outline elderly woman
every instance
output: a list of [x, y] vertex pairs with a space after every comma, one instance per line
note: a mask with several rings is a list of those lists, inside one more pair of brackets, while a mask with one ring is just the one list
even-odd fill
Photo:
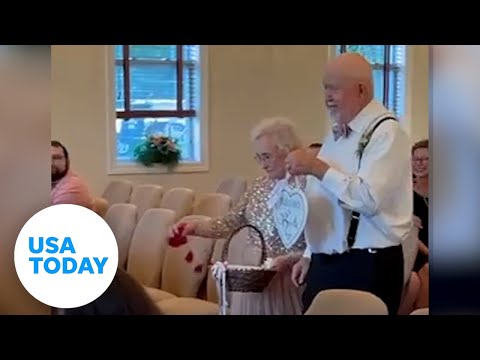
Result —
[[[286, 178], [285, 159], [289, 152], [302, 146], [293, 124], [286, 118], [272, 118], [261, 121], [252, 131], [251, 138], [256, 160], [266, 174], [256, 179], [251, 185], [240, 201], [226, 216], [206, 222], [179, 223], [174, 230], [185, 235], [189, 234], [213, 238], [228, 238], [233, 231], [244, 225], [252, 225], [261, 231], [266, 243], [267, 257], [273, 258], [273, 263], [278, 272], [267, 288], [261, 293], [232, 293], [230, 315], [296, 315], [301, 314], [301, 290], [295, 287], [290, 279], [291, 267], [301, 256], [305, 247], [305, 242], [303, 236], [289, 249], [284, 246], [275, 227], [272, 212], [268, 204], [273, 189], [278, 181]], [[303, 179], [299, 182], [304, 183]]]

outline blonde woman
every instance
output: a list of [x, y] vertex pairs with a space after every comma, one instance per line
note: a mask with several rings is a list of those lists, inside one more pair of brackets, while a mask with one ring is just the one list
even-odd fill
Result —
[[[273, 215], [268, 203], [273, 189], [277, 182], [286, 177], [285, 160], [286, 156], [289, 152], [302, 146], [293, 124], [287, 118], [271, 118], [262, 121], [252, 129], [251, 140], [257, 162], [266, 174], [255, 180], [239, 202], [226, 216], [207, 222], [178, 223], [174, 230], [185, 235], [195, 235], [214, 238], [227, 238], [234, 230], [244, 225], [252, 225], [261, 231], [266, 243], [267, 257], [274, 259], [274, 265], [278, 273], [263, 293], [232, 293], [230, 315], [300, 315], [302, 310], [301, 303], [301, 290], [295, 287], [290, 279], [291, 267], [302, 256], [305, 246], [303, 235], [288, 251], [283, 244], [274, 225]], [[256, 238], [255, 233], [250, 234]]]

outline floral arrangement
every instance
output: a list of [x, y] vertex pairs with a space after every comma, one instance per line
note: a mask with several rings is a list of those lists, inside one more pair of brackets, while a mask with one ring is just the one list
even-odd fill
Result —
[[363, 134], [362, 135], [358, 145], [358, 149], [357, 149], [356, 153], [359, 158], [361, 158], [365, 149], [369, 142], [373, 134], [372, 132], [368, 132]]
[[160, 164], [165, 166], [170, 169], [176, 167], [180, 161], [181, 157], [181, 152], [177, 145], [177, 141], [163, 135], [155, 134], [156, 135], [151, 135], [142, 143], [137, 146], [134, 150], [135, 159], [144, 165], [150, 167], [155, 165], [153, 164]]
[[379, 121], [373, 128], [369, 129], [363, 133], [359, 141], [358, 147], [356, 153], [360, 160], [361, 159], [365, 149], [369, 143], [376, 129], [384, 120], [391, 119], [395, 120], [395, 118], [393, 117], [388, 117]]

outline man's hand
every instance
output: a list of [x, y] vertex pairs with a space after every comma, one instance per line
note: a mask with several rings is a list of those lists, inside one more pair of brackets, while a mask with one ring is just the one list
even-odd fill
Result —
[[303, 149], [299, 149], [293, 151], [288, 154], [285, 161], [286, 163], [286, 168], [288, 172], [292, 175], [309, 175], [312, 171], [315, 158], [313, 154], [310, 153]]
[[300, 149], [290, 152], [287, 156], [285, 162], [287, 171], [292, 175], [313, 175], [321, 179], [325, 173], [329, 169], [329, 165], [323, 161], [317, 158], [311, 153], [304, 149]]
[[421, 229], [423, 228], [421, 219], [418, 217], [414, 215], [413, 216], [413, 223], [416, 228]]
[[303, 257], [293, 266], [292, 270], [291, 279], [295, 286], [299, 287], [300, 286], [304, 284], [309, 268], [310, 264], [310, 259], [308, 258]]

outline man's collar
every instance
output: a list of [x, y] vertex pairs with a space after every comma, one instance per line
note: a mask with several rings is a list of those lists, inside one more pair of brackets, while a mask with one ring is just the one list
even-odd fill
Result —
[[349, 126], [351, 130], [357, 133], [362, 134], [369, 126], [373, 121], [381, 117], [388, 115], [393, 116], [384, 105], [379, 102], [373, 99], [369, 104], [362, 109], [353, 120], [349, 122]]

